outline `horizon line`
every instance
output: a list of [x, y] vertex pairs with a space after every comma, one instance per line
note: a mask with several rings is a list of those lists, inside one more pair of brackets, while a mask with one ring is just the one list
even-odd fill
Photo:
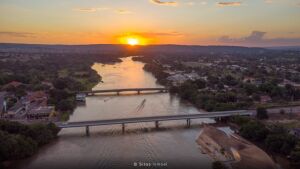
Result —
[[[294, 46], [293, 44], [292, 46], [288, 45], [262, 46], [251, 46], [233, 45], [213, 45], [188, 44], [173, 44], [170, 43], [166, 44], [154, 44], [140, 45], [136, 45], [136, 47], [153, 46], [189, 46], [208, 47], [236, 47], [255, 48], [272, 48], [289, 47], [293, 47], [297, 48], [300, 47], [300, 45]], [[127, 44], [111, 43], [103, 43], [79, 44], [72, 44], [54, 43], [24, 43], [6, 42], [0, 42], [0, 45], [5, 45], [3, 44], [12, 45], [35, 45], [60, 46], [83, 46], [102, 45], [107, 45], [124, 46], [131, 46]]]

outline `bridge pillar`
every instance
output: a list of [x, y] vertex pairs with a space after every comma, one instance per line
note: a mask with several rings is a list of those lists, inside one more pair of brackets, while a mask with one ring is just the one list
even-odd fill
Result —
[[220, 117], [216, 117], [218, 118], [215, 118], [216, 123], [217, 122], [221, 122], [222, 118]]
[[89, 136], [90, 135], [89, 130], [89, 126], [86, 126], [86, 136]]
[[139, 90], [137, 90], [137, 92], [139, 95], [141, 91]]
[[117, 92], [117, 95], [120, 95], [120, 92]]
[[155, 128], [158, 129], [159, 127], [159, 121], [155, 121]]
[[191, 119], [187, 119], [187, 127], [190, 128], [191, 124]]
[[124, 135], [125, 131], [125, 125], [126, 124], [122, 123], [122, 132]]

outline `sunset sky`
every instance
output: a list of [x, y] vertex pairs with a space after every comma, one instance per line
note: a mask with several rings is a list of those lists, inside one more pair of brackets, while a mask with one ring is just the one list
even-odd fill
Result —
[[33, 43], [66, 44], [108, 44], [123, 43], [121, 38], [128, 37], [137, 37], [145, 44], [182, 44], [205, 45], [231, 45], [254, 46], [300, 46], [300, 0], [0, 0], [0, 42]]

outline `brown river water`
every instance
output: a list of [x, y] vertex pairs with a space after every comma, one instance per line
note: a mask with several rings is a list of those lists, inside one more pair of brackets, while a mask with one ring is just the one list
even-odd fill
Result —
[[[108, 169], [131, 168], [179, 168], [190, 169], [194, 168], [203, 169], [211, 169], [212, 159], [207, 155], [202, 153], [195, 141], [201, 130], [201, 122], [214, 123], [212, 119], [192, 120], [192, 127], [188, 129], [185, 127], [186, 121], [160, 122], [161, 130], [154, 130], [155, 123], [126, 124], [126, 132], [122, 135], [122, 127], [118, 125], [90, 127], [90, 136], [85, 136], [85, 128], [74, 128], [64, 129], [60, 131], [58, 139], [50, 144], [40, 149], [38, 153], [31, 158], [24, 160], [17, 164], [17, 168], [22, 169], [75, 169], [79, 168], [86, 169]], [[69, 121], [78, 121], [132, 117], [160, 115], [200, 113], [197, 109], [188, 103], [182, 102], [179, 98], [168, 93], [150, 93], [138, 95], [134, 93], [123, 93], [120, 95], [99, 95], [87, 97], [85, 105], [79, 105], [71, 116]], [[103, 82], [95, 86], [93, 90], [100, 89], [128, 88], [143, 87], [163, 87], [156, 83], [155, 76], [143, 70], [144, 63], [132, 61], [130, 56], [122, 59], [122, 62], [110, 65], [106, 65], [95, 63], [92, 68], [98, 72], [102, 77]]]

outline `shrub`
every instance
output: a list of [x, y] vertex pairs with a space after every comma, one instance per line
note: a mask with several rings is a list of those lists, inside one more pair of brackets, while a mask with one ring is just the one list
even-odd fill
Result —
[[263, 107], [258, 107], [256, 111], [257, 114], [256, 115], [257, 118], [260, 119], [267, 119], [268, 118], [268, 114], [267, 110]]
[[226, 166], [222, 163], [220, 161], [216, 161], [212, 163], [212, 169], [227, 169], [227, 166]]
[[258, 141], [264, 140], [269, 131], [268, 130], [262, 123], [255, 121], [251, 121], [243, 125], [242, 126], [240, 130], [241, 135], [246, 138], [251, 140]]

